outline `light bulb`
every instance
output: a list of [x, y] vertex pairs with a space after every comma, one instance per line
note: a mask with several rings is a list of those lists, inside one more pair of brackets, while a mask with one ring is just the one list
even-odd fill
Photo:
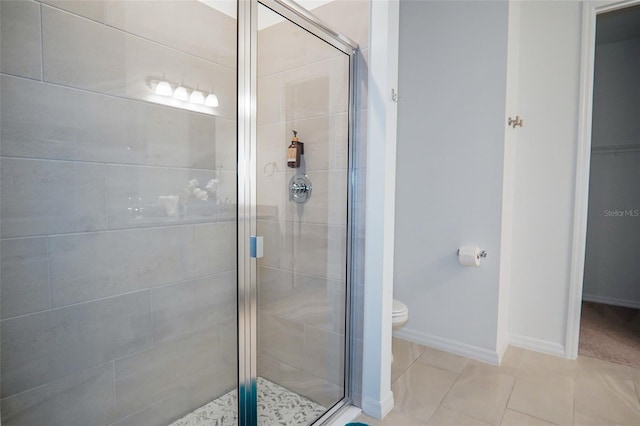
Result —
[[205, 105], [209, 107], [217, 107], [219, 106], [219, 102], [217, 97], [215, 94], [211, 93], [207, 96], [207, 97], [205, 101]]
[[201, 105], [205, 103], [205, 99], [203, 93], [197, 90], [194, 90], [191, 94], [189, 100], [192, 103]]
[[178, 87], [177, 87], [173, 95], [173, 97], [181, 101], [188, 101], [189, 97], [188, 93], [185, 87], [180, 86]]
[[159, 81], [155, 88], [155, 93], [162, 96], [172, 96], [173, 92], [171, 86], [168, 82], [164, 81]]

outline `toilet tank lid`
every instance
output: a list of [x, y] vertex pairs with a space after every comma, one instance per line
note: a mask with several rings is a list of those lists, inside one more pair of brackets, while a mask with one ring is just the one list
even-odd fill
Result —
[[402, 302], [396, 299], [393, 299], [392, 310], [393, 314], [395, 315], [403, 313], [408, 311], [408, 307]]

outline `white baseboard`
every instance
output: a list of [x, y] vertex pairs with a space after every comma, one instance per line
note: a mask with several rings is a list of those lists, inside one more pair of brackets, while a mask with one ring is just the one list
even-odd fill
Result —
[[344, 426], [349, 423], [353, 421], [360, 415], [362, 411], [359, 407], [351, 406], [346, 410], [338, 417], [328, 424], [331, 426]]
[[484, 362], [494, 365], [499, 365], [501, 356], [495, 351], [455, 341], [421, 332], [408, 329], [405, 327], [392, 334], [396, 337], [424, 345]]
[[502, 342], [501, 346], [497, 348], [497, 353], [499, 361], [500, 364], [509, 346], [509, 342], [505, 339], [500, 339], [502, 340]]
[[374, 400], [370, 398], [363, 396], [362, 405], [362, 411], [371, 417], [378, 419], [382, 419], [392, 410], [394, 406], [394, 401], [393, 394], [390, 390], [382, 399], [381, 401]]
[[560, 344], [526, 336], [515, 334], [509, 334], [508, 336], [510, 345], [526, 349], [567, 358], [565, 347]]
[[583, 294], [582, 299], [584, 301], [604, 304], [637, 309], [640, 309], [640, 302], [631, 300], [613, 298], [594, 295]]

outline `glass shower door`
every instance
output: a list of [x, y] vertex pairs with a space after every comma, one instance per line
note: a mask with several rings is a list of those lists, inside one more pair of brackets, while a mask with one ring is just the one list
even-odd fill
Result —
[[330, 37], [302, 20], [274, 1], [257, 4], [255, 128], [255, 234], [262, 238], [263, 253], [255, 262], [257, 298], [256, 316], [257, 330], [256, 370], [258, 425], [277, 423], [301, 425], [312, 423], [347, 395], [345, 370], [348, 357], [347, 329], [349, 161], [351, 48], [341, 49], [326, 41]]

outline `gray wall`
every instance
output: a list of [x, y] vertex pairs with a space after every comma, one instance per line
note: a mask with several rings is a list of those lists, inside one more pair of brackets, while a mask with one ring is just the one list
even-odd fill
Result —
[[[498, 319], [499, 277], [506, 88], [508, 3], [504, 2], [405, 1], [400, 3], [399, 103], [398, 112], [394, 296], [409, 307], [409, 321], [400, 331], [400, 335], [426, 343], [459, 351], [465, 348], [488, 355], [496, 353]], [[460, 245], [478, 245], [490, 254], [479, 268], [461, 267], [455, 253]]]
[[[235, 253], [235, 208], [217, 204], [215, 198], [235, 200], [235, 21], [198, 2], [132, 2], [2, 1], [0, 5], [1, 25], [0, 89], [1, 97], [1, 284], [2, 380], [2, 424], [156, 424], [169, 422], [236, 386]], [[200, 113], [158, 104], [149, 86], [149, 79], [161, 79], [217, 92], [221, 107]], [[182, 195], [189, 180], [197, 178], [202, 186], [215, 177], [220, 181], [217, 194], [207, 202], [188, 199], [182, 217], [168, 217], [157, 196]], [[130, 207], [144, 207], [144, 212], [136, 217], [129, 212]]]
[[[520, 9], [518, 46], [516, 50], [518, 106], [507, 113], [524, 117], [524, 127], [507, 131], [517, 135], [513, 148], [513, 195], [511, 267], [508, 290], [508, 341], [535, 350], [564, 355], [573, 229], [579, 94], [581, 2], [538, 1], [508, 2], [402, 2], [401, 7], [400, 86], [398, 156], [398, 191], [395, 296], [409, 304], [410, 317], [405, 336], [452, 346], [461, 342], [484, 347], [492, 340], [487, 328], [497, 308], [487, 300], [496, 298], [491, 282], [497, 283], [492, 257], [497, 239], [496, 165], [500, 164], [495, 145], [500, 142], [490, 129], [504, 128], [507, 112], [499, 114], [496, 102], [509, 103], [511, 95], [498, 82], [507, 48], [506, 10], [516, 4]], [[467, 270], [455, 275], [455, 247], [464, 242], [486, 244], [490, 256], [479, 271]], [[417, 196], [412, 194], [417, 183], [420, 189]]]
[[640, 264], [637, 260], [640, 252], [640, 192], [637, 187], [640, 179], [640, 91], [640, 38], [596, 45], [593, 118], [592, 147], [586, 260], [583, 293], [583, 300], [640, 308]]

